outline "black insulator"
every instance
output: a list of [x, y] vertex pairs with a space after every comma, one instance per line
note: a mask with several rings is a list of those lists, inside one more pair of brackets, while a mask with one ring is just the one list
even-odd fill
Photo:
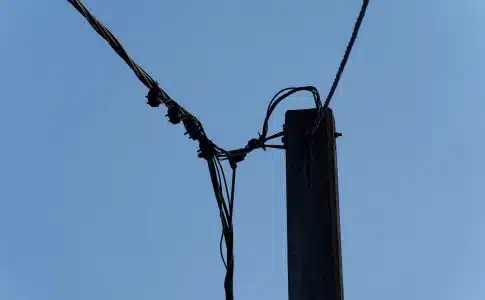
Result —
[[171, 123], [173, 124], [177, 124], [180, 123], [181, 119], [181, 111], [179, 106], [175, 105], [174, 106], [170, 106], [166, 115]]
[[146, 96], [147, 100], [147, 104], [151, 106], [152, 107], [159, 107], [162, 103], [159, 91], [153, 88], [152, 90], [151, 88]]
[[201, 136], [201, 132], [200, 128], [198, 124], [192, 117], [189, 117], [183, 120], [183, 122], [186, 130], [186, 135], [188, 134], [191, 140], [198, 140]]

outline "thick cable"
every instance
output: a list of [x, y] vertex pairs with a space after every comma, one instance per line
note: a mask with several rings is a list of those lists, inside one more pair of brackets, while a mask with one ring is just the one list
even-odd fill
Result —
[[[227, 199], [231, 199], [232, 195], [233, 195], [232, 190], [230, 194], [229, 190], [224, 170], [220, 160], [216, 159], [215, 159], [217, 175], [219, 183], [223, 182], [226, 194]], [[227, 272], [227, 264], [226, 260], [224, 256], [222, 247], [224, 235], [224, 231], [222, 229], [219, 245], [219, 249], [221, 258]], [[229, 226], [232, 227], [232, 211], [231, 200], [229, 200], [229, 217], [228, 215], [229, 222]], [[222, 188], [221, 184], [218, 185]], [[234, 182], [232, 184], [234, 187]]]
[[210, 176], [212, 184], [216, 198], [217, 204], [219, 208], [221, 219], [222, 226], [224, 234], [228, 233], [229, 228], [228, 211], [227, 207], [220, 192], [219, 185], [219, 183], [217, 179], [217, 173], [215, 164], [213, 160], [207, 160]]
[[137, 64], [132, 60], [121, 44], [115, 36], [99, 21], [95, 18], [83, 4], [83, 3], [77, 0], [66, 0], [82, 15], [83, 15], [92, 26], [95, 31], [110, 44], [112, 48], [125, 62], [134, 72], [138, 78], [146, 87], [150, 89], [156, 86], [155, 80], [149, 75]]
[[363, 0], [363, 2], [357, 19], [354, 25], [353, 31], [348, 43], [343, 57], [341, 61], [337, 72], [334, 79], [331, 87], [321, 110], [321, 113], [317, 117], [314, 125], [312, 130], [312, 134], [314, 134], [320, 123], [325, 116], [327, 108], [329, 105], [335, 93], [343, 73], [346, 65], [351, 53], [356, 40], [358, 36], [359, 31], [363, 21], [369, 4], [369, 0]]
[[[177, 103], [163, 90], [159, 87], [157, 82], [143, 69], [136, 63], [131, 58], [116, 37], [87, 9], [81, 1], [77, 0], [67, 0], [89, 23], [94, 30], [105, 40], [106, 40], [111, 47], [125, 62], [133, 71], [143, 85], [144, 84], [150, 90], [149, 95], [154, 94], [155, 100], [169, 107], [177, 107], [180, 111], [179, 116], [181, 120], [190, 120], [187, 123], [193, 124], [197, 132], [197, 137], [205, 136], [204, 130], [199, 120]], [[159, 105], [157, 102], [149, 104], [155, 107]]]

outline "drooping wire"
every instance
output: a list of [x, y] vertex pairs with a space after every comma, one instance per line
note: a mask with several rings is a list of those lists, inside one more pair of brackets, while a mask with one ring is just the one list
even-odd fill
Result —
[[334, 79], [331, 87], [321, 110], [316, 119], [312, 131], [313, 135], [325, 116], [326, 111], [338, 86], [340, 80], [344, 71], [346, 65], [351, 53], [356, 40], [366, 12], [369, 4], [369, 0], [363, 0], [358, 17], [354, 25], [353, 31], [348, 43], [343, 57], [341, 61], [337, 72]]
[[[216, 170], [219, 184], [220, 182], [221, 184], [221, 178], [224, 185], [225, 193], [226, 193], [226, 197], [229, 201], [229, 211], [230, 215], [228, 216], [229, 218], [229, 225], [232, 226], [232, 202], [233, 198], [231, 197], [232, 191], [230, 194], [229, 190], [224, 170], [220, 160], [219, 159], [215, 159], [216, 165]], [[222, 230], [219, 245], [219, 247], [221, 258], [225, 267], [227, 272], [227, 263], [224, 256], [222, 247], [223, 249], [224, 230]], [[220, 184], [220, 190], [222, 194], [222, 188]]]
[[[225, 174], [222, 164], [217, 158], [213, 157], [207, 160], [209, 167], [210, 174], [213, 186], [217, 199], [222, 226], [222, 233], [220, 241], [220, 253], [226, 270], [226, 274], [224, 282], [224, 286], [226, 295], [226, 300], [233, 300], [233, 292], [234, 258], [233, 227], [233, 208], [235, 184], [235, 165], [230, 165], [233, 169], [233, 173], [230, 193], [229, 191]], [[224, 258], [222, 247], [223, 239], [226, 245], [226, 258]], [[224, 184], [227, 199], [229, 203], [226, 202], [223, 196], [223, 189], [222, 184]], [[227, 205], [229, 205], [229, 209], [226, 209]]]
[[305, 91], [311, 93], [313, 97], [317, 111], [321, 111], [322, 104], [318, 90], [312, 86], [303, 86], [301, 87], [291, 87], [283, 89], [276, 93], [270, 101], [267, 110], [263, 123], [262, 130], [258, 138], [250, 140], [246, 146], [242, 148], [229, 151], [220, 151], [217, 155], [217, 157], [223, 160], [229, 159], [238, 160], [243, 160], [247, 154], [254, 150], [260, 148], [264, 150], [267, 148], [280, 149], [285, 149], [285, 145], [270, 145], [265, 143], [268, 141], [285, 135], [283, 131], [268, 136], [269, 126], [269, 121], [276, 107], [283, 101], [295, 93]]
[[319, 93], [316, 87], [310, 86], [305, 86], [301, 87], [292, 87], [283, 89], [274, 95], [270, 102], [268, 106], [267, 112], [263, 124], [263, 128], [261, 134], [262, 136], [266, 137], [268, 133], [268, 126], [270, 118], [277, 106], [284, 100], [290, 96], [298, 92], [302, 91], [306, 91], [311, 93], [314, 99], [315, 104], [315, 108], [319, 111], [322, 105]]
[[[217, 176], [219, 184], [219, 191], [222, 196], [222, 187], [221, 183], [223, 183], [229, 207], [229, 214], [227, 215], [228, 225], [226, 232], [223, 228], [219, 244], [220, 255], [226, 270], [226, 274], [224, 282], [224, 286], [226, 295], [226, 300], [233, 300], [233, 288], [234, 266], [234, 236], [233, 217], [235, 193], [236, 173], [237, 163], [229, 158], [229, 161], [232, 171], [231, 185], [230, 192], [228, 186], [225, 172], [220, 159], [214, 157], [213, 161], [215, 162]], [[226, 259], [224, 256], [222, 247], [225, 240], [226, 248]], [[221, 216], [226, 214], [224, 210], [220, 212]]]

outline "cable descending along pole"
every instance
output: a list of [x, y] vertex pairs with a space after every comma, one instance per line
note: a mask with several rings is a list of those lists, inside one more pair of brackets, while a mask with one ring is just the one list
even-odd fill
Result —
[[[306, 91], [312, 94], [319, 116], [323, 116], [334, 92], [349, 56], [364, 14], [367, 7], [368, 0], [364, 0], [365, 5], [361, 11], [362, 16], [358, 21], [344, 57], [329, 95], [323, 106], [317, 89], [313, 86], [293, 87], [284, 89], [278, 92], [270, 102], [266, 113], [261, 132], [258, 137], [250, 140], [245, 147], [233, 150], [226, 150], [216, 145], [206, 134], [201, 122], [192, 114], [186, 110], [170, 97], [164, 90], [159, 87], [157, 82], [131, 58], [116, 37], [99, 21], [89, 11], [80, 0], [67, 0], [89, 23], [92, 27], [111, 47], [133, 71], [141, 83], [145, 85], [149, 90], [146, 96], [148, 105], [155, 108], [162, 104], [166, 106], [169, 123], [176, 124], [182, 123], [190, 139], [198, 141], [199, 145], [198, 156], [207, 161], [209, 172], [221, 218], [222, 232], [220, 246], [221, 256], [226, 269], [226, 276], [224, 282], [224, 286], [226, 294], [226, 300], [233, 300], [234, 247], [233, 216], [236, 173], [237, 164], [245, 159], [248, 154], [257, 149], [285, 149], [285, 145], [277, 145], [265, 144], [269, 141], [283, 136], [284, 132], [276, 133], [268, 136], [269, 120], [277, 105], [290, 96], [298, 92]], [[221, 162], [228, 160], [232, 173], [231, 191], [229, 191], [224, 170]], [[223, 240], [226, 245], [226, 258], [224, 258], [222, 247]], [[320, 117], [316, 118], [315, 126], [317, 127]]]

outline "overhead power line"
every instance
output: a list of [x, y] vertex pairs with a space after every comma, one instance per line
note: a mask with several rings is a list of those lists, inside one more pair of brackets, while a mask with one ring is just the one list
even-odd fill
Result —
[[322, 108], [322, 113], [320, 113], [316, 120], [312, 133], [315, 133], [316, 129], [325, 116], [326, 109], [329, 105], [337, 88], [343, 73], [346, 65], [351, 53], [359, 32], [369, 4], [369, 0], [363, 0], [358, 17], [357, 18], [350, 38], [348, 43], [343, 57], [340, 63], [339, 67], [325, 101]]
[[[234, 248], [233, 215], [237, 164], [246, 158], [247, 154], [257, 149], [284, 149], [283, 145], [266, 144], [267, 142], [284, 135], [284, 131], [269, 135], [269, 121], [275, 109], [281, 102], [297, 92], [309, 92], [313, 96], [315, 107], [319, 112], [315, 123], [316, 127], [321, 120], [335, 91], [348, 59], [364, 16], [369, 0], [364, 0], [359, 17], [354, 27], [353, 33], [338, 71], [324, 105], [322, 104], [318, 90], [314, 86], [293, 87], [282, 89], [271, 99], [263, 122], [262, 129], [257, 138], [253, 138], [242, 148], [231, 150], [225, 150], [214, 143], [206, 134], [201, 122], [192, 114], [185, 109], [169, 96], [148, 73], [133, 60], [115, 36], [78, 0], [67, 0], [89, 23], [92, 27], [111, 47], [133, 71], [142, 84], [146, 86], [149, 90], [146, 96], [148, 104], [152, 107], [158, 107], [162, 104], [167, 107], [167, 117], [172, 124], [182, 123], [189, 138], [199, 143], [198, 156], [206, 160], [221, 220], [222, 232], [220, 244], [221, 255], [226, 271], [224, 286], [227, 300], [233, 300]], [[232, 170], [230, 188], [221, 162], [227, 160]], [[226, 254], [223, 253], [223, 241], [226, 246]]]

